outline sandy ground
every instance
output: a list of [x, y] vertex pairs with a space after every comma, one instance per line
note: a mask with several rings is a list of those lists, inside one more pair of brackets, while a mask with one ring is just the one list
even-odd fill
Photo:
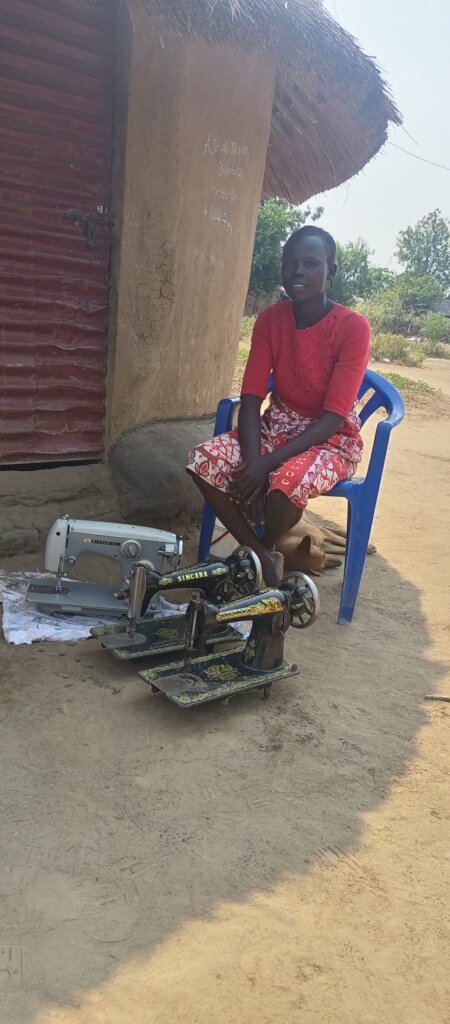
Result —
[[[323, 614], [311, 630], [289, 633], [286, 653], [302, 667], [299, 677], [275, 687], [268, 703], [253, 694], [186, 713], [150, 693], [133, 668], [114, 662], [91, 640], [75, 646], [46, 644], [20, 649], [1, 644], [1, 747], [2, 775], [0, 999], [2, 1024], [277, 1024], [289, 1020], [313, 1024], [443, 1024], [450, 1021], [449, 928], [449, 704], [423, 702], [425, 692], [449, 693], [449, 406], [441, 403], [437, 416], [432, 404], [412, 411], [393, 436], [374, 531], [379, 553], [368, 560], [354, 623], [349, 629], [335, 625], [341, 576], [338, 569], [319, 580]], [[438, 384], [450, 395], [450, 363], [433, 362], [409, 374]], [[343, 523], [344, 503], [323, 498], [314, 509]], [[9, 562], [32, 568], [36, 557]]]

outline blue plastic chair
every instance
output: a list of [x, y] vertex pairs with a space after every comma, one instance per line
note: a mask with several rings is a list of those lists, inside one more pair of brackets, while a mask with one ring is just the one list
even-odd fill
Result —
[[[338, 619], [339, 624], [351, 624], [366, 556], [391, 430], [401, 422], [404, 416], [404, 404], [401, 396], [393, 385], [373, 370], [367, 370], [358, 394], [359, 401], [370, 389], [374, 392], [364, 406], [360, 414], [362, 425], [380, 408], [384, 408], [389, 415], [378, 423], [366, 477], [355, 477], [351, 480], [340, 482], [325, 496], [342, 497], [348, 501], [347, 524], [347, 541], [344, 574]], [[198, 555], [200, 561], [206, 560], [209, 555], [216, 515], [205, 502], [203, 510]], [[232, 428], [234, 413], [240, 403], [240, 398], [222, 399], [218, 404], [214, 430], [214, 437]], [[269, 391], [273, 391], [273, 382], [269, 381]]]

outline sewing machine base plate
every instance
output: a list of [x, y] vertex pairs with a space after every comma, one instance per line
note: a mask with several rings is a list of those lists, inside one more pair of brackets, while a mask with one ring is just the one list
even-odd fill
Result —
[[[123, 625], [94, 627], [91, 631], [91, 635], [100, 639], [102, 646], [120, 660], [131, 660], [164, 655], [184, 650], [186, 622], [185, 613], [176, 615], [166, 616], [155, 619], [140, 619], [133, 637], [124, 631]], [[236, 629], [230, 625], [219, 627], [207, 637], [207, 648], [212, 651], [218, 644], [238, 644], [241, 648], [245, 640]]]
[[61, 613], [79, 615], [109, 615], [123, 617], [127, 612], [127, 601], [115, 598], [114, 593], [117, 588], [107, 585], [73, 580], [63, 577], [61, 581], [61, 590], [56, 593], [54, 580], [43, 577], [30, 584], [26, 598], [28, 603], [36, 605], [48, 613]]
[[163, 670], [155, 668], [139, 672], [140, 677], [151, 686], [152, 692], [162, 692], [173, 702], [183, 708], [195, 706], [216, 700], [228, 701], [230, 697], [256, 689], [263, 689], [264, 699], [268, 697], [273, 683], [294, 676], [299, 672], [297, 666], [284, 662], [279, 668], [265, 672], [252, 672], [244, 667], [241, 650], [225, 654], [216, 653], [197, 658], [186, 671], [184, 662], [175, 663]]

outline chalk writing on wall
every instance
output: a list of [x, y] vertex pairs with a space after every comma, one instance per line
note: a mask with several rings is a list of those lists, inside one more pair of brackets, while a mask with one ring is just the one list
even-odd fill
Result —
[[248, 161], [249, 155], [249, 148], [234, 141], [230, 141], [226, 140], [222, 143], [217, 139], [208, 134], [208, 137], [203, 148], [203, 155], [205, 156], [209, 155], [214, 157], [218, 152], [235, 157], [242, 157]]
[[209, 218], [212, 222], [222, 223], [227, 230], [231, 232], [232, 230], [232, 223], [230, 218], [226, 211], [222, 210], [218, 207], [214, 207], [210, 202], [209, 206], [205, 203], [203, 210], [203, 214]]
[[237, 141], [228, 139], [222, 140], [209, 134], [203, 145], [203, 156], [211, 165], [211, 171], [213, 178], [210, 182], [209, 189], [213, 196], [213, 201], [206, 199], [203, 208], [203, 215], [210, 221], [224, 227], [230, 234], [233, 229], [231, 213], [226, 207], [236, 203], [238, 196], [239, 186], [245, 182], [249, 164], [250, 154], [248, 146]]
[[236, 201], [237, 194], [234, 189], [230, 190], [226, 189], [225, 186], [217, 185], [211, 182], [210, 186], [210, 190], [214, 195], [216, 199], [220, 199], [226, 202], [232, 203]]

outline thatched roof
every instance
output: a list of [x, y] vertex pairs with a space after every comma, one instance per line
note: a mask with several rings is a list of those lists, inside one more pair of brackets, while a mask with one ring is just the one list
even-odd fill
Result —
[[144, 7], [158, 20], [160, 32], [166, 24], [182, 36], [200, 36], [214, 43], [233, 42], [245, 49], [260, 49], [267, 52], [275, 63], [277, 78], [264, 183], [264, 194], [284, 197], [299, 203], [313, 195], [336, 186], [354, 175], [375, 155], [386, 140], [389, 121], [400, 124], [401, 119], [374, 60], [365, 55], [352, 36], [340, 27], [325, 10], [320, 0], [131, 0], [131, 5]]

